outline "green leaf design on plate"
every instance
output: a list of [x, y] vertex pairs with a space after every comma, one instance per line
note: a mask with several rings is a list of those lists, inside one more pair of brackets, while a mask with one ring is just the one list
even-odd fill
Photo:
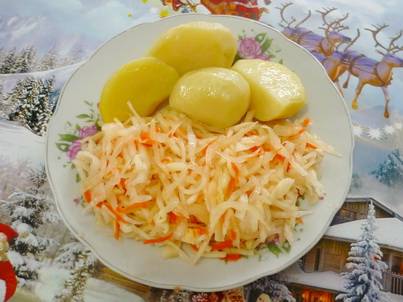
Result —
[[63, 152], [67, 152], [70, 145], [67, 143], [56, 143], [57, 148], [61, 151]]
[[269, 38], [265, 39], [261, 46], [261, 48], [262, 52], [266, 52], [270, 47], [272, 43], [272, 39], [267, 39]]
[[261, 43], [265, 40], [266, 36], [266, 33], [261, 33], [257, 35], [256, 34], [255, 40], [260, 43]]
[[90, 115], [86, 114], [80, 114], [76, 116], [77, 118], [82, 119], [89, 119], [92, 117]]
[[71, 134], [59, 134], [60, 138], [60, 141], [72, 142], [78, 139], [79, 139], [79, 137], [75, 135]]

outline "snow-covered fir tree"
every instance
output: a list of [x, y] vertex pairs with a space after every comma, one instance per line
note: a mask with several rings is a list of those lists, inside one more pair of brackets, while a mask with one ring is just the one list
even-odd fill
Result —
[[61, 302], [76, 301], [83, 301], [83, 295], [89, 278], [95, 269], [96, 259], [91, 251], [86, 248], [78, 242], [73, 242], [62, 247], [62, 253], [55, 259], [55, 263], [59, 262], [63, 266], [66, 268], [71, 269], [70, 277], [65, 282], [63, 291], [55, 297], [55, 301]]
[[58, 59], [56, 50], [53, 48], [52, 48], [44, 55], [39, 63], [38, 70], [44, 71], [47, 70], [53, 69], [58, 66]]
[[344, 288], [345, 293], [339, 294], [336, 299], [346, 302], [375, 302], [384, 301], [384, 294], [381, 292], [382, 288], [382, 275], [388, 266], [382, 260], [383, 255], [377, 242], [374, 233], [376, 226], [375, 210], [373, 204], [370, 202], [367, 219], [361, 225], [362, 233], [360, 239], [356, 242], [351, 244], [351, 248], [347, 260], [346, 268], [349, 270], [341, 274], [345, 282]]
[[403, 183], [403, 158], [400, 153], [401, 152], [397, 149], [387, 155], [387, 159], [378, 166], [376, 170], [372, 171], [371, 174], [375, 176], [380, 182], [390, 187], [399, 184]]
[[0, 118], [3, 119], [9, 119], [9, 114], [13, 112], [14, 109], [15, 111], [15, 104], [11, 98], [8, 97], [10, 96], [6, 94], [3, 89], [3, 87], [0, 83]]
[[15, 48], [9, 50], [4, 57], [3, 61], [1, 62], [0, 69], [0, 74], [14, 73], [15, 71], [15, 65], [17, 57]]
[[355, 173], [353, 173], [352, 178], [350, 189], [350, 192], [354, 191], [352, 190], [357, 190], [361, 188], [363, 184], [361, 178], [359, 174]]
[[32, 71], [36, 63], [36, 53], [35, 49], [31, 46], [24, 48], [21, 51], [17, 52], [15, 48], [11, 49], [6, 54], [3, 50], [0, 54], [1, 58], [0, 63], [0, 74], [15, 73], [24, 73]]
[[0, 47], [0, 66], [1, 66], [3, 62], [6, 55], [6, 53], [3, 47]]
[[27, 77], [18, 82], [16, 86], [8, 96], [6, 101], [9, 103], [14, 104], [13, 112], [8, 115], [10, 120], [18, 121], [28, 128], [34, 133], [41, 136], [45, 134], [47, 129], [47, 125], [53, 112], [54, 106], [51, 97], [53, 90], [54, 78], [44, 80], [31, 77]]
[[82, 244], [74, 239], [70, 238], [71, 239], [60, 248], [55, 259], [54, 258], [54, 263], [61, 267], [66, 269], [71, 270], [75, 269], [79, 260], [80, 256], [84, 254], [88, 255], [86, 264], [92, 269], [96, 266], [97, 259], [93, 253], [90, 253], [90, 250]]
[[8, 200], [13, 192], [20, 192], [22, 189], [31, 185], [30, 176], [33, 172], [31, 168], [29, 167], [30, 163], [25, 160], [11, 161], [10, 159], [3, 156], [0, 156], [0, 220], [3, 223], [10, 224], [11, 222], [9, 213], [9, 209], [7, 209]]
[[3, 90], [3, 86], [0, 82], [0, 105], [2, 102], [4, 97]]
[[20, 51], [16, 58], [14, 68], [14, 73], [24, 73], [32, 71], [35, 63], [36, 57], [36, 53], [35, 49], [31, 46], [25, 48]]
[[294, 302], [296, 301], [292, 294], [279, 276], [272, 276], [268, 277], [264, 277], [246, 286], [245, 287], [245, 293], [247, 302], [252, 300], [256, 301], [257, 297], [262, 294], [267, 294], [270, 298], [272, 302]]
[[90, 275], [89, 268], [87, 264], [87, 259], [88, 255], [85, 253], [79, 254], [78, 260], [76, 264], [76, 267], [71, 274], [70, 278], [66, 280], [63, 291], [55, 297], [56, 301], [64, 302], [75, 301], [84, 301], [83, 295], [86, 285], [88, 279]]
[[8, 211], [12, 227], [18, 232], [18, 236], [15, 241], [11, 244], [9, 255], [14, 268], [22, 286], [27, 285], [34, 281], [38, 278], [37, 271], [45, 262], [47, 256], [47, 252], [53, 248], [56, 243], [53, 239], [44, 236], [44, 231], [40, 229], [45, 225], [51, 223], [55, 223], [55, 216], [56, 211], [53, 203], [49, 198], [49, 192], [46, 186], [46, 174], [43, 167], [38, 171], [33, 169], [30, 175], [30, 185], [22, 192], [14, 192], [2, 206], [6, 207]]
[[97, 259], [93, 253], [85, 246], [79, 242], [72, 236], [70, 232], [67, 232], [63, 242], [66, 242], [58, 250], [52, 264], [60, 268], [68, 270], [70, 274], [64, 285], [64, 290], [55, 297], [55, 301], [61, 302], [66, 301], [81, 301], [84, 290], [86, 287], [87, 281], [90, 276], [95, 270], [97, 263]]

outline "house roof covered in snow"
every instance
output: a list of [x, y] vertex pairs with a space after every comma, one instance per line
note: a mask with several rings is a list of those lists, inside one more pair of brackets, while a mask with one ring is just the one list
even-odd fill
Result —
[[398, 214], [398, 210], [397, 210], [388, 204], [384, 202], [374, 198], [370, 197], [350, 197], [346, 198], [345, 202], [349, 203], [366, 202], [370, 202], [372, 201], [374, 205], [378, 206], [380, 208], [391, 215], [403, 221], [403, 217]]
[[305, 272], [300, 268], [298, 264], [294, 264], [284, 271], [285, 276], [288, 283], [295, 283], [317, 288], [322, 289], [326, 289], [337, 292], [341, 292], [343, 289], [343, 281], [339, 274], [335, 272], [330, 271], [309, 273]]
[[[287, 283], [291, 283], [298, 284], [320, 289], [323, 289], [335, 292], [343, 292], [343, 288], [344, 282], [340, 274], [335, 273], [330, 271], [320, 272], [315, 272], [309, 273], [305, 272], [300, 268], [298, 264], [294, 264], [281, 273], [287, 281]], [[403, 296], [393, 294], [388, 292], [384, 294], [386, 294], [390, 302], [395, 302], [403, 300]]]
[[[403, 252], [403, 221], [396, 218], [377, 218], [376, 220], [377, 228], [375, 232], [375, 235], [379, 244], [384, 247], [402, 252]], [[361, 226], [364, 220], [357, 220], [348, 222], [331, 226], [327, 231], [325, 235], [326, 238], [335, 239], [339, 241], [343, 241], [352, 242], [358, 240], [361, 234]]]

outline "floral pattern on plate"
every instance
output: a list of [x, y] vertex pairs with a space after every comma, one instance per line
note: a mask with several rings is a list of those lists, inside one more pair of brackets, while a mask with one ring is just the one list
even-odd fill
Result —
[[75, 117], [80, 121], [75, 123], [67, 122], [66, 125], [66, 132], [59, 134], [59, 139], [56, 145], [59, 150], [66, 153], [69, 163], [73, 160], [77, 154], [81, 149], [81, 145], [80, 140], [84, 138], [95, 134], [100, 128], [100, 121], [98, 113], [94, 109], [94, 104], [85, 100], [84, 103], [89, 107], [88, 113], [79, 114]]
[[274, 60], [278, 61], [282, 64], [282, 59], [279, 59], [277, 55], [280, 51], [280, 49], [276, 49], [273, 45], [273, 40], [264, 32], [253, 35], [253, 33], [248, 36], [245, 31], [240, 35], [238, 37], [238, 51], [235, 60], [242, 59], [251, 59]]

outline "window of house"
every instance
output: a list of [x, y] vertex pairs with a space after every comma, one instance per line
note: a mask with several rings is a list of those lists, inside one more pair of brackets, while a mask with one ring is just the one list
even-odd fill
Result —
[[393, 273], [402, 274], [403, 274], [403, 258], [398, 256], [396, 256], [394, 255], [392, 259], [391, 270]]
[[333, 295], [331, 293], [323, 291], [318, 291], [311, 289], [304, 289], [301, 295], [302, 301], [303, 302], [331, 302], [335, 301]]
[[[389, 267], [389, 258], [391, 257], [389, 253], [387, 252], [383, 252], [382, 261], [384, 261]], [[390, 267], [387, 268], [390, 270]]]

